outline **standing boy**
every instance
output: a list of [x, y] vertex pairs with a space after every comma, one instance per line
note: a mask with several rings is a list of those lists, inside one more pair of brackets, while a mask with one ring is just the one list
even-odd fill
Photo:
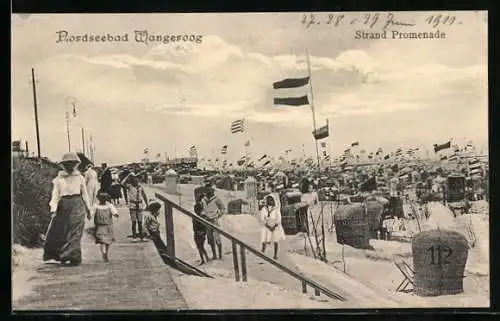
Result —
[[136, 174], [130, 174], [128, 181], [128, 194], [130, 215], [132, 226], [132, 233], [131, 237], [135, 239], [138, 237], [143, 241], [144, 237], [142, 226], [142, 213], [144, 209], [148, 206], [148, 200], [145, 192], [140, 184]]
[[[219, 225], [218, 220], [225, 212], [225, 207], [221, 200], [215, 195], [215, 191], [212, 186], [206, 186], [206, 197], [204, 201], [206, 205], [205, 206], [205, 215], [208, 221], [217, 226]], [[213, 259], [217, 259], [215, 245], [217, 245], [218, 253], [218, 259], [222, 259], [222, 246], [220, 234], [216, 231], [207, 227], [207, 240], [211, 247], [213, 255]]]

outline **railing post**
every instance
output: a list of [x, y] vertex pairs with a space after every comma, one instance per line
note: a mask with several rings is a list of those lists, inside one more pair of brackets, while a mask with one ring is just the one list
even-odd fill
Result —
[[237, 246], [236, 242], [232, 241], [232, 245], [233, 263], [234, 267], [235, 277], [236, 282], [239, 282], [240, 280], [239, 267], [237, 253]]
[[240, 247], [241, 264], [242, 280], [243, 282], [247, 282], [247, 274], [246, 257], [246, 253], [245, 246], [244, 248], [241, 244]]
[[164, 201], [165, 216], [166, 238], [167, 253], [170, 257], [175, 258], [175, 236], [174, 232], [173, 213], [173, 208], [170, 202], [166, 201]]
[[302, 281], [302, 291], [303, 293], [307, 293], [307, 286], [306, 282]]
[[315, 288], [315, 296], [320, 296], [320, 293], [319, 289]]

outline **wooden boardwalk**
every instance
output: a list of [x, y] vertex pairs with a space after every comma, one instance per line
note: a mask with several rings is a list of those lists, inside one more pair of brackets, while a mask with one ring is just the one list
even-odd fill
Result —
[[98, 247], [87, 234], [82, 241], [83, 261], [82, 265], [75, 267], [63, 267], [57, 264], [43, 263], [36, 267], [38, 275], [33, 281], [36, 285], [32, 294], [22, 298], [13, 306], [13, 310], [107, 310], [148, 309], [167, 310], [188, 309], [187, 305], [172, 278], [169, 269], [161, 260], [152, 242], [140, 242], [127, 238], [130, 233], [130, 220], [127, 208], [119, 208], [120, 217], [115, 220], [115, 234], [117, 241], [111, 246], [108, 263], [104, 263]]

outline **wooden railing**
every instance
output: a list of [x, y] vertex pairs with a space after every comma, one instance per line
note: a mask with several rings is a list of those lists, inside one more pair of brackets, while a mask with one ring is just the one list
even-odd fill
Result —
[[[330, 298], [342, 301], [348, 301], [345, 297], [328, 289], [311, 279], [294, 271], [277, 261], [268, 257], [253, 247], [238, 239], [217, 226], [193, 213], [170, 200], [160, 193], [155, 193], [156, 198], [164, 202], [166, 232], [167, 254], [172, 257], [176, 257], [175, 252], [175, 239], [173, 217], [173, 208], [184, 214], [201, 223], [205, 226], [218, 232], [223, 236], [230, 240], [232, 244], [232, 248], [233, 262], [235, 279], [238, 283], [240, 280], [247, 282], [246, 250], [251, 253], [286, 273], [301, 282], [302, 286], [302, 292], [306, 294], [308, 285], [315, 290], [315, 295], [318, 296], [322, 293]], [[238, 260], [238, 245], [240, 248], [240, 260]], [[240, 263], [241, 265], [241, 279], [240, 276]]]

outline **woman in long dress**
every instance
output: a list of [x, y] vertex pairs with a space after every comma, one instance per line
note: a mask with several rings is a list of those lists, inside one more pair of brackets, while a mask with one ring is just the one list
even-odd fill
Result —
[[63, 169], [53, 181], [53, 187], [52, 196], [49, 204], [52, 219], [47, 232], [43, 257], [43, 261], [55, 260], [64, 264], [68, 263], [73, 266], [79, 265], [82, 261], [81, 242], [85, 221], [85, 215], [90, 220], [90, 212], [91, 208], [84, 177], [76, 168], [80, 161], [78, 157], [75, 153], [66, 153], [60, 163]]
[[89, 199], [91, 207], [95, 204], [97, 203], [97, 193], [99, 189], [99, 184], [97, 172], [93, 169], [93, 164], [88, 164], [85, 173], [85, 179], [86, 183], [87, 191], [89, 195]]
[[285, 234], [281, 222], [281, 214], [279, 204], [276, 200], [272, 195], [267, 195], [265, 201], [266, 205], [262, 208], [260, 214], [261, 222], [263, 226], [261, 230], [261, 241], [262, 247], [261, 251], [264, 253], [267, 245], [273, 243], [274, 245], [274, 259], [277, 260], [278, 244], [280, 241], [285, 239]]

